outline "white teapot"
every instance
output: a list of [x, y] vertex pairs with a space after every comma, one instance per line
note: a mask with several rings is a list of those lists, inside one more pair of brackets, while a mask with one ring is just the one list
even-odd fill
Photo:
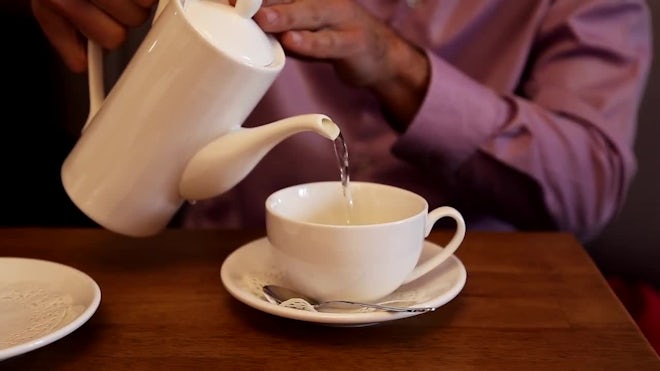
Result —
[[242, 124], [284, 66], [285, 58], [282, 48], [273, 37], [265, 34], [251, 18], [261, 5], [261, 0], [237, 0], [235, 8], [220, 0], [160, 0], [151, 29], [109, 94], [104, 97], [101, 48], [93, 42], [89, 42], [90, 113], [80, 138], [64, 162], [61, 171], [62, 182], [66, 192], [79, 209], [103, 227], [128, 236], [150, 236], [164, 229], [184, 202], [209, 198], [227, 191], [244, 178], [270, 149], [289, 136], [302, 131], [313, 131], [333, 141], [339, 134], [339, 128], [326, 115], [316, 114], [295, 116], [254, 128], [241, 128]]

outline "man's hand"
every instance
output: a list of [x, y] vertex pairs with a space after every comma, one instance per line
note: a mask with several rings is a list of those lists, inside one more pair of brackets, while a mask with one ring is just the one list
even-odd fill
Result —
[[254, 19], [264, 31], [276, 35], [287, 52], [305, 58], [314, 58], [331, 62], [341, 79], [350, 85], [368, 88], [379, 97], [384, 108], [392, 117], [397, 128], [402, 131], [418, 109], [426, 90], [430, 73], [429, 63], [424, 53], [418, 48], [405, 40], [386, 24], [375, 17], [353, 0], [264, 0], [261, 9], [255, 14]]
[[67, 66], [74, 72], [84, 72], [87, 66], [86, 49], [86, 39], [92, 39], [107, 49], [114, 49], [121, 45], [125, 40], [128, 27], [136, 27], [145, 22], [149, 17], [151, 8], [158, 0], [31, 0], [32, 11], [46, 36], [57, 51]]

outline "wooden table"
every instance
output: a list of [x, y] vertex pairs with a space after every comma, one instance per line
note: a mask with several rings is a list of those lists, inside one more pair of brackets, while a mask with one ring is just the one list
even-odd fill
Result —
[[[218, 369], [244, 370], [271, 369], [294, 370], [302, 369], [517, 370], [660, 370], [660, 361], [581, 246], [571, 235], [547, 233], [469, 233], [457, 254], [468, 270], [466, 287], [454, 300], [434, 312], [368, 327], [340, 328], [302, 322], [267, 314], [239, 302], [223, 288], [219, 274], [221, 264], [228, 254], [245, 243], [263, 236], [263, 231], [197, 231], [169, 230], [153, 238], [131, 238], [96, 229], [29, 229], [0, 229], [0, 256], [32, 257], [60, 262], [82, 270], [95, 279], [102, 291], [101, 305], [89, 321], [67, 336], [51, 344], [0, 363], [1, 370], [195, 370]], [[435, 232], [428, 239], [443, 244], [449, 235]]]

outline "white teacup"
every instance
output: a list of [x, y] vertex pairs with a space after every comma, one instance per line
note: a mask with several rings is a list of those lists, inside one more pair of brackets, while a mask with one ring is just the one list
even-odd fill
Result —
[[[345, 196], [341, 182], [318, 182], [293, 186], [274, 192], [266, 201], [267, 236], [274, 249], [274, 256], [287, 275], [287, 279], [293, 288], [312, 297], [323, 300], [337, 299], [367, 301], [375, 300], [390, 294], [403, 284], [416, 279], [438, 266], [456, 251], [465, 236], [465, 223], [460, 213], [455, 209], [447, 206], [439, 207], [429, 212], [426, 200], [413, 192], [388, 185], [364, 182], [350, 182], [348, 197]], [[434, 257], [418, 265], [424, 242], [436, 221], [444, 217], [450, 217], [456, 221], [456, 231], [447, 246]]]

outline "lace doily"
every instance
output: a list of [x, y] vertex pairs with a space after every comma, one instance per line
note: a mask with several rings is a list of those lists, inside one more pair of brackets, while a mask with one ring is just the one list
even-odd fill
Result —
[[22, 281], [6, 285], [0, 284], [0, 349], [4, 349], [36, 339], [67, 325], [84, 311], [84, 306], [72, 304], [72, 296], [51, 291], [44, 283]]
[[[244, 289], [257, 297], [276, 305], [289, 308], [314, 312], [318, 312], [312, 305], [303, 299], [297, 298], [290, 299], [278, 304], [268, 299], [263, 292], [263, 286], [270, 284], [280, 284], [287, 286], [284, 272], [275, 270], [270, 270], [267, 272], [250, 272], [245, 274], [242, 278]], [[411, 289], [406, 289], [406, 286], [402, 286], [398, 290], [376, 302], [378, 304], [398, 306], [412, 306], [426, 301], [432, 298], [425, 290]], [[350, 306], [343, 308], [338, 305], [336, 308], [324, 308], [324, 312], [330, 312], [349, 313], [378, 311], [379, 309]]]

